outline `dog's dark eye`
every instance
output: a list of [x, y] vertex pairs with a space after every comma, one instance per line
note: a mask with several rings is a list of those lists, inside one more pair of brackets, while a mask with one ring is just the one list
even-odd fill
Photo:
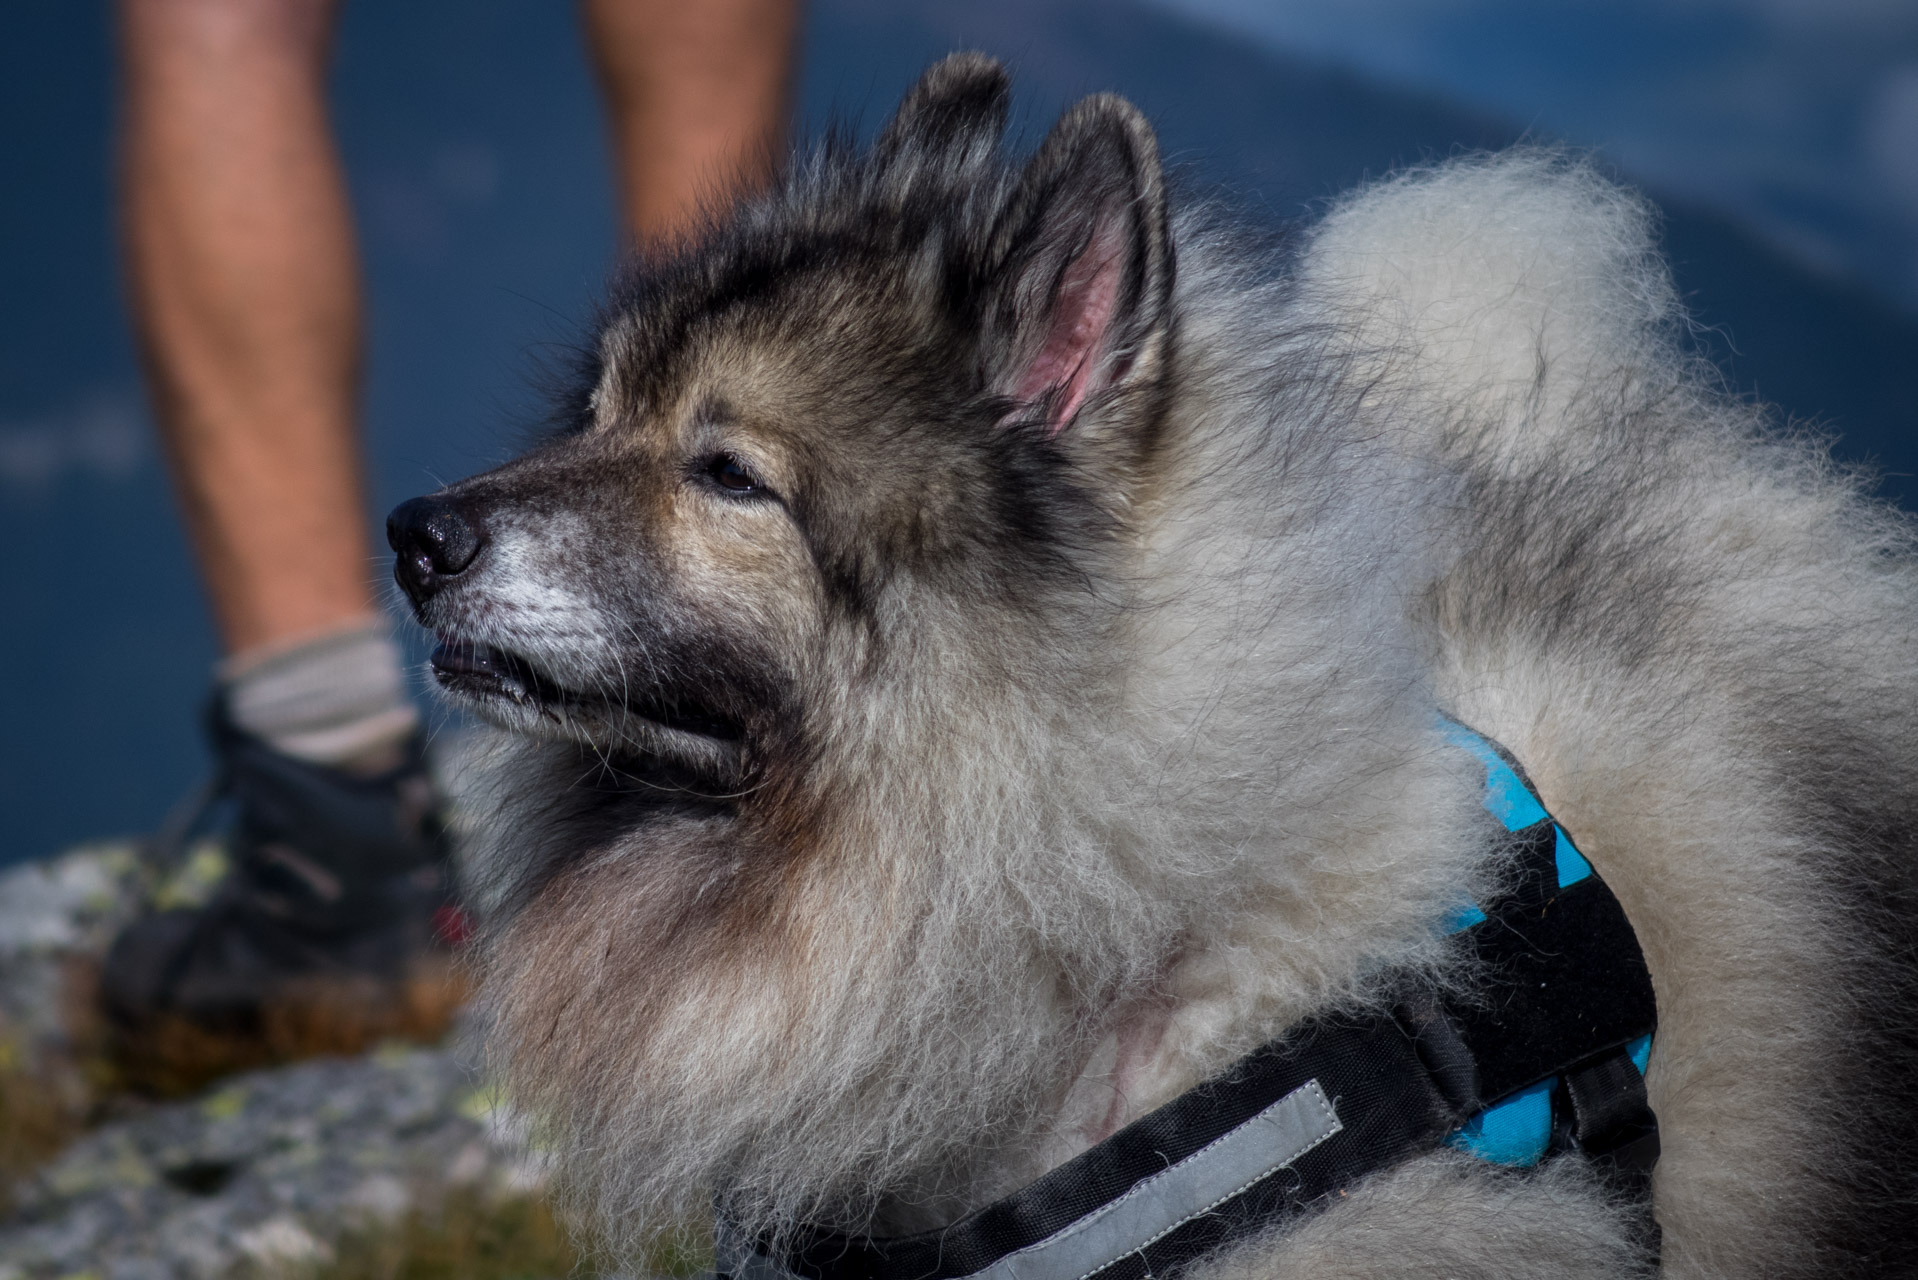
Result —
[[761, 487], [759, 482], [732, 454], [719, 454], [708, 463], [707, 474], [721, 487], [732, 493], [747, 494], [758, 491]]

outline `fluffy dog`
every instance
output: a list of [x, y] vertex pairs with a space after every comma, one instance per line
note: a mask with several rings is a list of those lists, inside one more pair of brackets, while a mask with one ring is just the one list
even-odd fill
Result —
[[[456, 700], [505, 728], [477, 861], [495, 1049], [515, 1099], [537, 1118], [578, 1201], [620, 1247], [721, 1206], [737, 1231], [776, 1242], [803, 1224], [878, 1234], [939, 1227], [1029, 1182], [1318, 1011], [1375, 1007], [1407, 972], [1469, 983], [1435, 920], [1506, 873], [1480, 804], [1485, 774], [1439, 736], [1441, 711], [1504, 743], [1622, 902], [1651, 971], [1660, 1015], [1646, 1082], [1664, 1139], [1654, 1187], [1665, 1270], [1693, 1276], [1893, 1272], [1912, 1262], [1911, 973], [1918, 671], [1911, 530], [1808, 444], [1726, 395], [1695, 355], [1642, 202], [1571, 159], [1538, 151], [1454, 161], [1362, 190], [1292, 240], [1260, 242], [1203, 209], [1171, 211], [1151, 128], [1129, 103], [1103, 95], [1074, 105], [1023, 165], [1002, 156], [1007, 83], [996, 63], [961, 54], [931, 69], [869, 151], [829, 143], [779, 189], [718, 219], [699, 243], [642, 265], [609, 303], [560, 433], [524, 457], [395, 513], [400, 580], [441, 642], [435, 674]], [[1383, 1170], [1310, 1216], [1204, 1259], [1195, 1276], [1614, 1276], [1653, 1266], [1621, 1200], [1574, 1155], [1519, 1173], [1443, 1149]]]

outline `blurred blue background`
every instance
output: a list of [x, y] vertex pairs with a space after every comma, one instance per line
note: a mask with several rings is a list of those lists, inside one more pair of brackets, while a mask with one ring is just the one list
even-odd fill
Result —
[[[1028, 140], [1071, 96], [1118, 88], [1152, 113], [1188, 191], [1222, 194], [1262, 222], [1305, 218], [1336, 192], [1397, 165], [1530, 136], [1592, 148], [1665, 208], [1664, 240], [1707, 347], [1733, 384], [1837, 435], [1840, 456], [1877, 464], [1888, 496], [1911, 506], [1918, 492], [1918, 6], [1907, 0], [1096, 0], [820, 0], [809, 13], [800, 106], [804, 131], [837, 116], [870, 130], [926, 62], [958, 46], [983, 48], [1013, 63]], [[0, 865], [82, 839], [150, 828], [205, 769], [196, 714], [216, 650], [157, 456], [121, 300], [112, 230], [113, 31], [104, 3], [9, 0], [0, 57], [0, 671]], [[332, 85], [371, 287], [365, 421], [375, 510], [512, 454], [541, 411], [534, 384], [542, 355], [572, 341], [614, 253], [614, 212], [601, 122], [570, 8], [553, 0], [362, 0], [347, 5]]]

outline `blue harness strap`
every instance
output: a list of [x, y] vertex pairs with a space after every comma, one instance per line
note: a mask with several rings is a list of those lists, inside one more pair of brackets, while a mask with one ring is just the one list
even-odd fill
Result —
[[[1564, 829], [1552, 818], [1528, 780], [1497, 746], [1467, 727], [1446, 718], [1440, 726], [1447, 739], [1475, 756], [1486, 768], [1484, 807], [1510, 833], [1535, 850], [1549, 826], [1552, 888], [1562, 891], [1596, 874]], [[1538, 1164], [1552, 1145], [1555, 1109], [1561, 1114], [1569, 1104], [1566, 1085], [1557, 1075], [1526, 1086], [1486, 1107], [1447, 1137], [1447, 1145], [1494, 1163], [1522, 1167]], [[1649, 1032], [1625, 1043], [1623, 1054], [1642, 1080], [1648, 1061], [1652, 1036]], [[1486, 914], [1475, 902], [1459, 909], [1446, 922], [1447, 933], [1458, 933], [1487, 921]]]

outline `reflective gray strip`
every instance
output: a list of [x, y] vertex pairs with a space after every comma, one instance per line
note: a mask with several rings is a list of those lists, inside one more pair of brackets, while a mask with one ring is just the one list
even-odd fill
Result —
[[1126, 1256], [1136, 1252], [1291, 1163], [1342, 1129], [1334, 1108], [1315, 1078], [1184, 1160], [1135, 1185], [1130, 1191], [1041, 1241], [1009, 1255], [973, 1275], [978, 1280], [1083, 1280]]
[[[1006, 1256], [964, 1280], [1084, 1280], [1113, 1263], [1148, 1246], [1185, 1223], [1204, 1214], [1296, 1160], [1343, 1128], [1330, 1101], [1315, 1078], [1187, 1158], [1136, 1184], [1128, 1192], [1038, 1242]], [[716, 1244], [720, 1272], [737, 1280], [793, 1280], [781, 1266], [740, 1242], [721, 1226]]]

